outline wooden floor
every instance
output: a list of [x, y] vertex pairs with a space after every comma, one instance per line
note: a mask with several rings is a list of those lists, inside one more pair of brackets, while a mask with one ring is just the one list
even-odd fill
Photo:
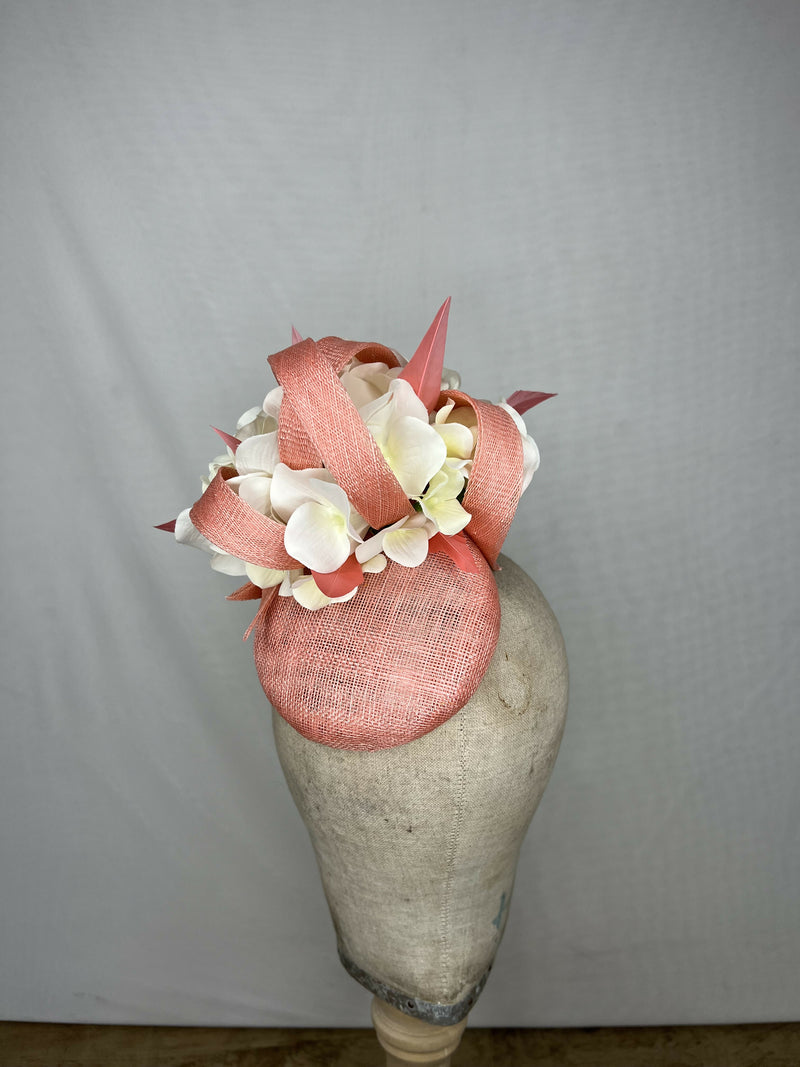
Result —
[[[382, 1067], [384, 1060], [372, 1030], [275, 1029], [108, 1026], [0, 1022], [0, 1067], [324, 1067]], [[800, 1067], [800, 1023], [765, 1025], [542, 1030], [526, 1029], [468, 1029], [453, 1061], [453, 1067]]]

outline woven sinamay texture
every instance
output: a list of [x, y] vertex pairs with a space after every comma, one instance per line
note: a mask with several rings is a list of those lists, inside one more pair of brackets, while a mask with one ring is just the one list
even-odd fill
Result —
[[[441, 395], [473, 408], [477, 419], [478, 437], [464, 505], [472, 517], [464, 533], [478, 573], [465, 573], [444, 553], [431, 552], [421, 567], [406, 568], [390, 561], [382, 574], [368, 574], [353, 599], [312, 612], [268, 589], [255, 623], [255, 662], [264, 691], [281, 716], [307, 738], [341, 749], [373, 751], [406, 743], [434, 729], [461, 708], [475, 692], [496, 648], [501, 611], [492, 571], [522, 491], [523, 464], [522, 443], [514, 422], [503, 409], [455, 391]], [[316, 343], [308, 338], [270, 357], [269, 362], [284, 391], [278, 434], [280, 460], [294, 469], [326, 466], [359, 513], [377, 530], [412, 512], [412, 506], [337, 376], [354, 356], [363, 362], [381, 361], [396, 367], [397, 356], [385, 346], [327, 337]], [[284, 550], [282, 524], [252, 510], [225, 483], [236, 472], [223, 467], [191, 512], [192, 523], [213, 543], [244, 561], [279, 570], [300, 566]], [[239, 600], [259, 595], [256, 588], [239, 594]]]
[[255, 662], [266, 695], [281, 715], [305, 737], [336, 748], [371, 751], [399, 745], [424, 734], [445, 722], [468, 701], [478, 687], [495, 650], [501, 615], [493, 572], [475, 547], [469, 546], [480, 567], [480, 574], [465, 574], [444, 554], [432, 554], [418, 569], [390, 563], [382, 573], [370, 576], [352, 600], [311, 613], [291, 598], [275, 598], [255, 634]]

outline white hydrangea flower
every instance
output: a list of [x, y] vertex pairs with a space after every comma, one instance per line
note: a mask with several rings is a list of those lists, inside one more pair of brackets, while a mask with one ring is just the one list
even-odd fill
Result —
[[255, 510], [264, 515], [271, 515], [271, 486], [274, 469], [279, 462], [277, 431], [250, 436], [239, 445], [229, 464], [235, 467], [237, 475], [226, 482], [239, 496]]
[[429, 423], [427, 410], [409, 384], [400, 378], [391, 382], [387, 392], [360, 409], [361, 416], [407, 496], [414, 499], [422, 494], [433, 476], [443, 465], [447, 457], [447, 448], [441, 436]]
[[381, 530], [357, 547], [355, 552], [356, 558], [362, 565], [363, 569], [367, 571], [371, 562], [382, 554], [398, 564], [408, 567], [418, 567], [427, 557], [429, 540], [437, 531], [436, 524], [428, 519], [425, 515], [416, 512], [412, 515], [403, 517], [393, 524]]
[[442, 437], [447, 449], [447, 465], [461, 471], [467, 478], [471, 470], [473, 454], [477, 439], [477, 417], [472, 407], [462, 406], [456, 408], [454, 400], [448, 400], [433, 416], [433, 428]]
[[322, 573], [331, 573], [343, 565], [357, 545], [361, 543], [369, 525], [352, 507], [344, 491], [335, 482], [330, 472], [323, 468], [295, 471], [279, 462], [275, 467], [271, 487], [271, 506], [276, 517], [287, 524], [283, 542], [287, 552], [309, 569]]
[[450, 537], [462, 530], [470, 523], [471, 515], [463, 507], [458, 499], [465, 486], [466, 479], [461, 471], [445, 464], [433, 477], [426, 492], [419, 500], [424, 515], [434, 523], [439, 532]]

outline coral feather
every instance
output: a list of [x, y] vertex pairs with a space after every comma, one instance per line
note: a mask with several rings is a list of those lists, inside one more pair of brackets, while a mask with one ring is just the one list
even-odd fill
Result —
[[438, 532], [429, 540], [429, 552], [439, 552], [447, 554], [453, 561], [459, 569], [467, 573], [479, 573], [479, 569], [470, 551], [463, 533], [447, 536]]
[[225, 443], [233, 452], [235, 454], [241, 442], [236, 438], [222, 430], [212, 426], [212, 428], [222, 439]]
[[327, 596], [332, 598], [344, 596], [360, 585], [364, 577], [361, 565], [356, 559], [355, 555], [351, 555], [342, 566], [335, 571], [326, 573], [311, 571], [315, 581], [321, 592]]
[[554, 393], [535, 392], [522, 390], [517, 390], [507, 398], [506, 403], [521, 415], [525, 414], [528, 410], [542, 402], [557, 395]]
[[439, 310], [414, 355], [399, 376], [410, 384], [429, 412], [433, 410], [440, 396], [449, 311], [451, 299], [449, 296]]

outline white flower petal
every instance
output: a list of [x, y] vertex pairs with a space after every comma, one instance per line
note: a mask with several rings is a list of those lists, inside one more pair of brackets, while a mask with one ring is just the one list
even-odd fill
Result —
[[229, 575], [242, 576], [246, 573], [246, 564], [235, 557], [225, 553], [216, 553], [211, 560], [211, 567], [215, 571]]
[[204, 486], [204, 490], [216, 474], [221, 467], [234, 467], [235, 461], [233, 451], [229, 448], [225, 454], [218, 455], [210, 462], [208, 470], [208, 479], [203, 478]]
[[317, 500], [317, 504], [330, 504], [343, 515], [347, 516], [350, 512], [350, 501], [345, 491], [329, 476], [329, 480], [324, 481], [320, 478], [308, 478], [308, 493], [311, 498]]
[[379, 573], [383, 571], [387, 565], [387, 558], [380, 552], [372, 556], [362, 564], [362, 569], [364, 573]]
[[274, 469], [271, 491], [271, 505], [276, 516], [286, 522], [297, 508], [310, 499], [317, 500], [317, 495], [310, 486], [311, 479], [331, 480], [329, 473], [322, 468], [296, 471], [279, 462]]
[[540, 455], [537, 444], [531, 436], [527, 435], [523, 439], [523, 480], [522, 491], [524, 492], [530, 484], [533, 476], [540, 464]]
[[439, 409], [434, 413], [435, 422], [438, 423], [446, 422], [449, 415], [455, 406], [454, 400], [450, 399]]
[[427, 409], [419, 398], [411, 385], [403, 379], [397, 379], [390, 384], [389, 391], [394, 403], [395, 410], [398, 416], [409, 416], [417, 419], [428, 424], [429, 414]]
[[277, 423], [279, 416], [279, 411], [283, 396], [283, 387], [277, 386], [268, 393], [263, 403], [263, 410], [266, 416], [271, 416]]
[[428, 538], [436, 532], [435, 526], [427, 520], [424, 514], [415, 512], [410, 515], [404, 516], [389, 526], [383, 528], [366, 541], [356, 546], [355, 553], [357, 560], [362, 563], [362, 567], [366, 570], [365, 564], [381, 552], [384, 539], [388, 533], [404, 527], [413, 528], [425, 528]]
[[387, 557], [397, 563], [407, 567], [417, 567], [426, 559], [428, 552], [428, 535], [425, 529], [404, 527], [400, 529], [388, 531], [384, 539], [383, 550]]
[[[357, 357], [351, 360], [342, 378], [346, 375], [364, 380], [371, 381], [387, 378], [390, 372], [389, 365], [380, 361], [372, 362], [361, 362]], [[381, 393], [387, 391], [388, 385], [386, 389], [381, 389]]]
[[312, 478], [309, 482], [309, 492], [313, 494], [316, 501], [320, 503], [329, 503], [342, 514], [347, 522], [350, 535], [356, 540], [361, 541], [359, 529], [362, 534], [368, 526], [365, 520], [353, 509], [347, 496], [343, 489], [332, 480], [328, 481]]
[[270, 489], [272, 480], [269, 476], [261, 474], [249, 474], [232, 478], [227, 481], [228, 486], [236, 490], [240, 498], [256, 511], [264, 515], [270, 515]]
[[317, 610], [332, 603], [343, 603], [353, 598], [358, 591], [357, 587], [340, 597], [330, 598], [321, 591], [311, 575], [305, 575], [292, 584], [292, 594], [300, 605], [309, 610]]
[[358, 411], [379, 444], [390, 423], [400, 417], [407, 416], [428, 423], [428, 411], [419, 399], [411, 386], [404, 380], [399, 378], [390, 382], [388, 391]]
[[442, 375], [442, 391], [449, 390], [459, 390], [461, 383], [461, 377], [457, 371], [444, 367]]
[[477, 440], [477, 416], [473, 408], [467, 405], [456, 406], [451, 399], [436, 412], [435, 419], [435, 424], [460, 425], [464, 426], [470, 431], [473, 441], [473, 451]]
[[463, 460], [448, 457], [445, 464], [445, 467], [455, 470], [460, 471], [465, 478], [469, 478], [473, 464], [473, 459]]
[[458, 496], [464, 488], [465, 482], [464, 476], [455, 468], [445, 464], [431, 479], [429, 491], [425, 497], [438, 496], [436, 497], [454, 498]]
[[237, 423], [236, 436], [241, 442], [254, 436], [270, 433], [277, 429], [277, 419], [266, 414], [261, 407], [254, 407], [242, 414]]
[[369, 382], [355, 376], [343, 376], [342, 383], [356, 408], [360, 408], [367, 405], [381, 395], [381, 391], [377, 389]]
[[337, 570], [346, 560], [351, 552], [351, 543], [344, 516], [332, 506], [308, 500], [295, 510], [287, 522], [284, 540], [286, 551], [294, 558], [310, 569], [325, 573]]
[[523, 481], [522, 492], [528, 487], [540, 463], [540, 456], [538, 448], [533, 438], [529, 435], [523, 418], [516, 410], [503, 401], [498, 405], [511, 416], [521, 435], [523, 446]]
[[402, 416], [392, 421], [382, 452], [403, 489], [410, 498], [419, 496], [433, 476], [443, 465], [447, 456], [447, 446], [434, 428], [426, 422], [407, 416]]
[[389, 368], [387, 364], [381, 362], [369, 363], [362, 363], [355, 358], [350, 363], [340, 377], [341, 382], [356, 407], [360, 409], [388, 392], [391, 381], [399, 375], [402, 368]]
[[293, 583], [301, 577], [303, 573], [301, 569], [295, 569], [290, 571], [284, 572], [285, 575], [278, 591], [278, 595], [282, 597], [290, 597], [293, 595], [292, 590]]
[[356, 546], [355, 552], [356, 558], [363, 566], [371, 559], [382, 551], [383, 540], [386, 534], [387, 530], [392, 529], [401, 524], [397, 523], [392, 526], [380, 531], [362, 543]]
[[180, 513], [176, 520], [174, 535], [177, 542], [191, 546], [211, 554], [220, 551], [207, 540], [192, 524], [190, 518], [190, 509], [187, 508]]
[[306, 575], [293, 582], [291, 588], [292, 594], [298, 603], [309, 610], [317, 610], [331, 603], [331, 599], [320, 591], [312, 575]]
[[472, 433], [468, 427], [458, 423], [438, 422], [432, 427], [442, 438], [446, 446], [448, 458], [467, 460], [471, 458], [474, 448], [474, 439]]
[[424, 512], [436, 525], [439, 531], [446, 535], [452, 535], [464, 529], [469, 523], [471, 516], [455, 498], [444, 498], [435, 496], [430, 499], [424, 497], [421, 502]]
[[431, 480], [429, 491], [420, 500], [424, 514], [435, 523], [441, 533], [451, 535], [460, 531], [469, 523], [471, 516], [460, 504], [457, 499], [465, 484], [464, 476], [460, 471], [445, 465]]
[[358, 410], [370, 433], [381, 449], [385, 443], [392, 417], [392, 406], [390, 402], [390, 396], [388, 393]]
[[282, 583], [287, 573], [286, 571], [260, 567], [249, 563], [245, 565], [245, 572], [250, 581], [255, 585], [262, 589], [271, 588]]
[[237, 422], [237, 431], [241, 430], [252, 423], [253, 423], [259, 418], [263, 417], [264, 413], [262, 407], [256, 406], [249, 409], [241, 415]]
[[324, 469], [312, 469], [293, 471], [284, 464], [278, 463], [273, 476], [270, 495], [272, 509], [276, 516], [287, 523], [296, 510], [305, 503], [312, 502], [328, 507], [341, 516], [349, 537], [355, 542], [360, 542], [369, 525], [352, 507], [344, 491], [334, 480], [330, 472]]
[[312, 575], [304, 575], [292, 584], [292, 594], [300, 605], [310, 610], [317, 610], [332, 603], [343, 603], [353, 598], [358, 591], [357, 587], [340, 597], [330, 598], [319, 589]]
[[236, 451], [235, 460], [236, 468], [239, 474], [266, 473], [271, 475], [280, 461], [278, 449], [277, 431], [269, 433], [256, 435], [243, 440]]

